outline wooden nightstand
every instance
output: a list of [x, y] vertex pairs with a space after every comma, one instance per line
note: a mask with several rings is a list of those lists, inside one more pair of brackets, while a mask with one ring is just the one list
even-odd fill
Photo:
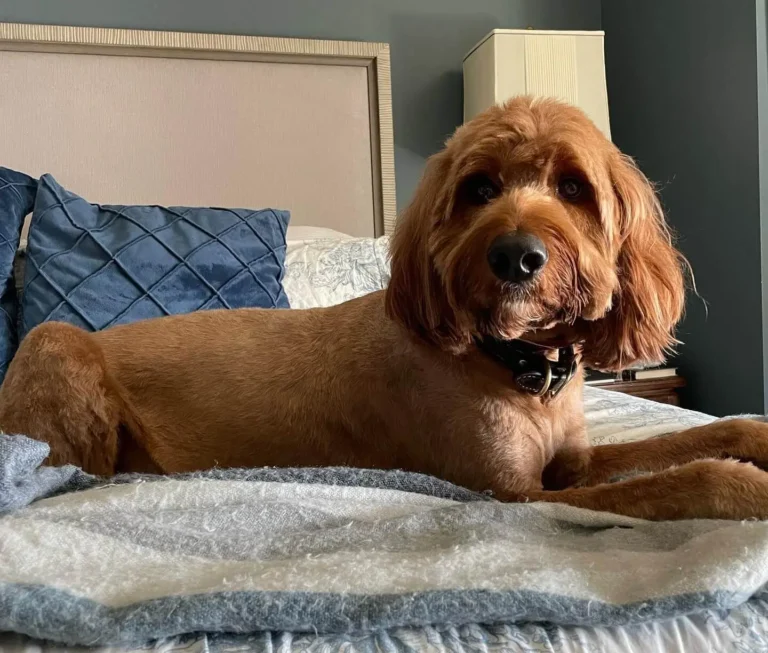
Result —
[[622, 381], [596, 386], [607, 390], [619, 392], [663, 403], [678, 406], [680, 405], [678, 393], [679, 389], [685, 386], [685, 380], [679, 376], [643, 380]]

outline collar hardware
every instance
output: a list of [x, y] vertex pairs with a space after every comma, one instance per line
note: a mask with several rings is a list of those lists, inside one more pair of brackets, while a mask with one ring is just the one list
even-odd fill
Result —
[[[475, 339], [479, 348], [506, 368], [511, 372], [516, 386], [524, 392], [543, 399], [551, 399], [557, 396], [568, 384], [575, 375], [580, 357], [574, 344], [558, 347], [542, 345], [519, 339], [515, 340], [505, 340], [486, 337]], [[553, 358], [553, 353], [557, 353], [557, 359]]]

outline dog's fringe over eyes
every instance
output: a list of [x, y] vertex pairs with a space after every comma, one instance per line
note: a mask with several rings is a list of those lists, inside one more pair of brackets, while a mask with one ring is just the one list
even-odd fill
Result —
[[[482, 115], [459, 129], [442, 152], [431, 158], [413, 202], [402, 215], [392, 242], [392, 274], [387, 299], [387, 313], [416, 335], [449, 351], [464, 352], [476, 336], [519, 337], [545, 323], [562, 323], [579, 332], [587, 365], [613, 371], [641, 362], [660, 361], [676, 342], [672, 331], [683, 313], [685, 260], [674, 246], [653, 187], [631, 159], [621, 154], [578, 110], [549, 100], [528, 101], [519, 98]], [[493, 277], [486, 263], [485, 254], [493, 237], [518, 230], [532, 232], [546, 244], [550, 259], [534, 285], [513, 289]], [[483, 202], [463, 202], [456, 190], [468, 176], [472, 179], [487, 178], [498, 184], [498, 192]], [[565, 199], [559, 191], [562, 180], [575, 172], [591, 190], [577, 201]]]

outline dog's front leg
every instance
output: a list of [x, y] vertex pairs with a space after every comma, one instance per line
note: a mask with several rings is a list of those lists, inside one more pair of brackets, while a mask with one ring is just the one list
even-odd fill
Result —
[[[757, 467], [768, 469], [768, 424], [746, 419], [733, 419], [720, 421], [665, 436], [635, 442], [588, 447], [576, 444], [560, 450], [546, 468], [543, 475], [545, 491], [528, 492], [525, 499], [567, 503], [583, 507], [652, 519], [709, 518], [768, 518], [768, 475]], [[612, 481], [640, 473], [637, 477], [617, 482]]]
[[544, 472], [544, 487], [550, 489], [562, 489], [572, 486], [587, 486], [608, 482], [636, 472], [656, 472], [701, 459], [733, 459], [753, 463], [763, 469], [768, 469], [768, 423], [745, 419], [729, 419], [668, 435], [634, 442], [596, 446], [591, 448], [581, 447], [566, 447], [557, 453]]
[[555, 491], [537, 490], [509, 498], [518, 501], [540, 501], [562, 503], [584, 508], [657, 521], [700, 518], [711, 519], [768, 519], [768, 474], [751, 464], [740, 463], [732, 460], [698, 460], [678, 467], [621, 481]]

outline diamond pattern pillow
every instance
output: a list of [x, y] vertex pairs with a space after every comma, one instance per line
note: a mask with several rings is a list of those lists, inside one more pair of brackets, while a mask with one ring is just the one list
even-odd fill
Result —
[[36, 325], [49, 320], [65, 321], [92, 331], [149, 318], [208, 309], [249, 307], [286, 308], [290, 307], [281, 283], [284, 270], [285, 237], [289, 216], [287, 211], [145, 206], [97, 206], [62, 188], [49, 174], [40, 178], [27, 245], [22, 303], [21, 338]]
[[17, 298], [13, 275], [13, 267], [14, 259], [19, 243], [22, 224], [26, 216], [32, 211], [38, 181], [22, 173], [0, 167], [0, 383], [4, 377], [18, 344], [16, 323], [17, 319]]

